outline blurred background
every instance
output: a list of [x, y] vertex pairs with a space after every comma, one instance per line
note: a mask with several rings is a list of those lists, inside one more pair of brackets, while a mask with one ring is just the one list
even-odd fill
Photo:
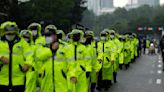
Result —
[[55, 24], [59, 29], [63, 29], [65, 32], [69, 32], [71, 29], [73, 25], [78, 24], [82, 25], [87, 28], [94, 31], [98, 34], [101, 31], [105, 28], [108, 28], [113, 29], [120, 33], [133, 32], [137, 33], [139, 36], [143, 36], [151, 38], [153, 37], [156, 38], [160, 38], [160, 34], [161, 35], [164, 28], [163, 23], [164, 25], [164, 11], [163, 13], [164, 8], [163, 3], [164, 5], [164, 0], [0, 0], [0, 23], [1, 23], [5, 21], [10, 20], [16, 21], [20, 28], [23, 29], [27, 27], [30, 23], [34, 22], [38, 22], [42, 24], [44, 26], [51, 23]]

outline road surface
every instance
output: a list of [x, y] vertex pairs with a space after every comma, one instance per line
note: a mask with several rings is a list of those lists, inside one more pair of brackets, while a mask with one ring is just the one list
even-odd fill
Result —
[[142, 55], [135, 63], [131, 64], [130, 68], [127, 70], [120, 70], [118, 74], [118, 83], [113, 85], [109, 90], [110, 91], [101, 91], [104, 92], [164, 92], [164, 74], [162, 70], [162, 59], [160, 55]]

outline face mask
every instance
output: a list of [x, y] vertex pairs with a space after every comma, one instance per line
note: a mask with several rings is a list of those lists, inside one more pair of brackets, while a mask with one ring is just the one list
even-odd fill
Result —
[[5, 36], [8, 41], [13, 41], [15, 39], [16, 35], [7, 35]]
[[107, 40], [106, 39], [106, 37], [101, 37], [100, 39], [103, 41]]
[[37, 30], [32, 30], [33, 37], [34, 36], [38, 35], [37, 34]]
[[115, 36], [113, 35], [109, 36], [113, 39]]
[[73, 41], [78, 42], [80, 39], [80, 37], [73, 37]]
[[52, 38], [51, 37], [47, 37], [45, 38], [46, 40], [46, 44], [49, 44], [53, 42]]
[[86, 42], [86, 38], [83, 38], [82, 41], [82, 43], [85, 43]]
[[29, 38], [24, 38], [25, 41], [28, 42], [30, 41]]

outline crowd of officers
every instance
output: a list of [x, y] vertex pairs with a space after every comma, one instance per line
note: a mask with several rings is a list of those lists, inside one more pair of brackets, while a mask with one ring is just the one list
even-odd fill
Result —
[[[99, 35], [100, 40], [95, 40], [95, 36], [93, 31], [86, 31], [77, 29], [73, 29], [72, 32], [68, 33], [66, 37], [65, 33], [61, 30], [59, 30], [53, 25], [49, 25], [45, 27], [43, 34], [41, 32], [41, 25], [38, 23], [33, 23], [29, 25], [27, 29], [20, 32], [18, 27], [15, 22], [8, 21], [1, 24], [1, 29], [2, 33], [0, 43], [0, 92], [36, 92], [40, 87], [40, 92], [92, 92], [96, 89], [101, 91], [103, 87], [107, 91], [113, 83], [117, 83], [117, 73], [119, 69], [128, 69], [130, 63], [135, 61], [138, 56], [138, 40], [136, 34], [130, 34], [120, 35], [113, 30], [108, 29], [104, 29]], [[67, 38], [65, 41], [65, 37]]]

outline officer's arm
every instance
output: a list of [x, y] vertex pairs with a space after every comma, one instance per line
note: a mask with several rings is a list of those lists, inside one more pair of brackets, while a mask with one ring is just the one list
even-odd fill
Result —
[[86, 72], [91, 72], [92, 70], [92, 58], [93, 60], [92, 49], [90, 48], [86, 49], [85, 48], [85, 53], [82, 54], [84, 54], [85, 64]]
[[23, 66], [25, 66], [29, 68], [32, 67], [32, 63], [34, 59], [33, 58], [34, 53], [32, 49], [31, 49], [29, 45], [23, 45], [25, 46], [21, 46], [23, 47], [23, 51], [24, 59], [25, 61]]
[[71, 47], [68, 46], [65, 51], [66, 51], [67, 55], [66, 53], [67, 67], [67, 75], [69, 80], [76, 78], [77, 78], [77, 73], [76, 75], [77, 67], [77, 66], [75, 62], [73, 61], [71, 56], [69, 56], [73, 54], [72, 53], [70, 50], [71, 50]]

